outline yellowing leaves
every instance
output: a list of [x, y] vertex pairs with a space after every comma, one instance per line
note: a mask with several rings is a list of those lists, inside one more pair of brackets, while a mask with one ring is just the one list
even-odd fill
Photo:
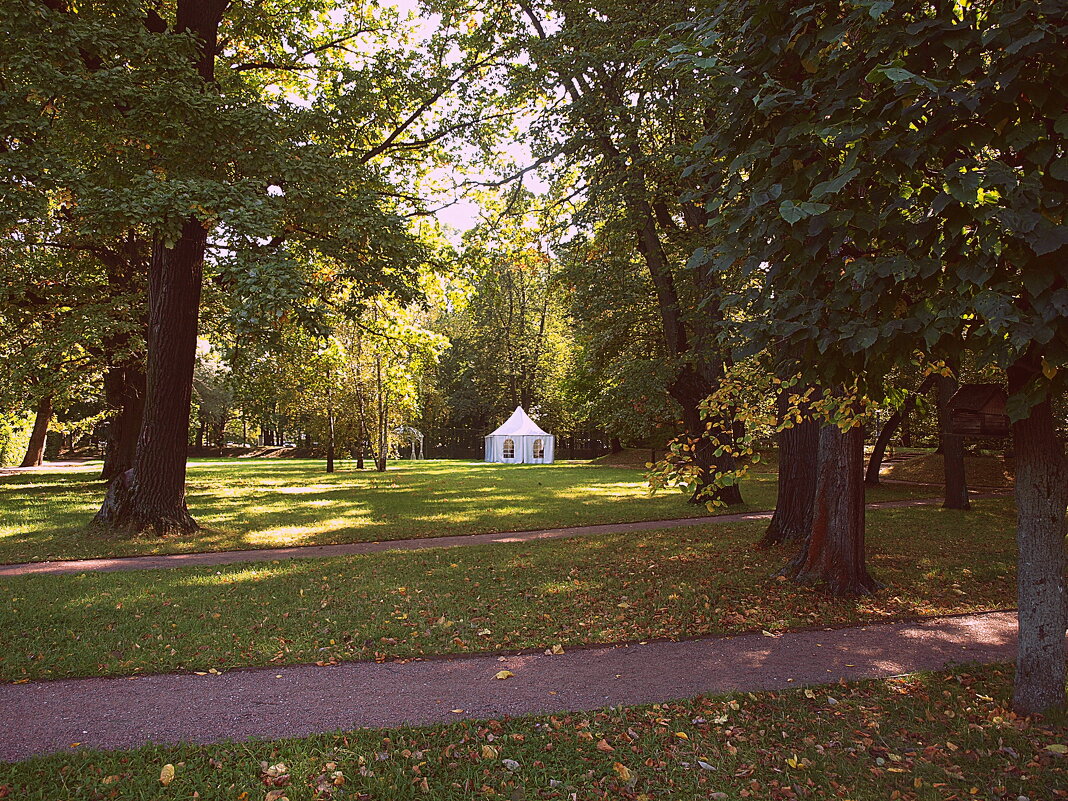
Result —
[[613, 763], [613, 770], [622, 782], [627, 783], [632, 781], [634, 777], [632, 771], [620, 762]]
[[1050, 744], [1045, 747], [1045, 751], [1046, 750], [1050, 752], [1062, 755], [1068, 754], [1068, 745], [1062, 744]]
[[494, 746], [488, 744], [484, 744], [481, 749], [482, 758], [485, 759], [494, 760], [498, 758], [499, 754], [498, 749]]
[[498, 680], [505, 680], [510, 678], [515, 675], [512, 671], [508, 670], [502, 670], [496, 673], [494, 678]]
[[175, 775], [175, 768], [173, 764], [168, 763], [162, 767], [159, 778], [160, 783], [164, 786], [169, 786], [174, 781]]

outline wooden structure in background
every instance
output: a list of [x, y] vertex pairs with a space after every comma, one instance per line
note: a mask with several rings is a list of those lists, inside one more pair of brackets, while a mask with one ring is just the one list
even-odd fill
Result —
[[1010, 435], [1010, 422], [1006, 410], [1007, 393], [1004, 387], [998, 384], [967, 384], [961, 386], [949, 401], [950, 421], [950, 433], [968, 436], [995, 437], [1006, 437]]

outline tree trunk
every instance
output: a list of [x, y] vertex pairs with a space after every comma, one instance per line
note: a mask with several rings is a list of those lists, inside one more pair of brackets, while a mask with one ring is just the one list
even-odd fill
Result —
[[331, 473], [335, 472], [335, 443], [334, 420], [333, 408], [328, 408], [328, 435], [326, 461], [326, 472]]
[[955, 378], [948, 376], [938, 376], [936, 380], [937, 389], [940, 448], [944, 464], [945, 500], [942, 508], [966, 510], [970, 509], [966, 480], [964, 456], [964, 436], [951, 433], [951, 419], [949, 407], [949, 401], [958, 389], [958, 383]]
[[904, 416], [904, 409], [899, 409], [894, 412], [883, 426], [878, 436], [868, 461], [864, 483], [868, 486], [880, 486], [880, 472], [887, 448], [891, 439], [898, 428]]
[[53, 398], [49, 394], [39, 399], [36, 409], [35, 420], [24, 459], [22, 460], [21, 467], [33, 467], [40, 466], [43, 462], [48, 430], [53, 414]]
[[622, 452], [623, 448], [619, 437], [610, 437], [610, 453], [615, 454]]
[[[1065, 633], [1068, 622], [1065, 588], [1065, 516], [1068, 509], [1068, 466], [1053, 415], [1051, 398], [1047, 398], [1031, 409], [1028, 417], [1012, 424], [1016, 463], [1015, 493], [1017, 509], [1018, 579], [1018, 602], [1019, 634], [1013, 705], [1017, 713], [1028, 714], [1065, 707]], [[1011, 396], [1020, 393], [1038, 373], [1039, 359], [1031, 353], [1008, 370], [1008, 390]]]
[[817, 471], [811, 528], [798, 556], [783, 572], [800, 583], [820, 585], [832, 596], [859, 596], [874, 593], [880, 586], [868, 573], [865, 562], [865, 522], [863, 472], [863, 428], [858, 426], [844, 433], [834, 424], [822, 426], [819, 436]]
[[915, 403], [916, 396], [922, 395], [927, 392], [934, 380], [934, 376], [929, 376], [921, 384], [914, 393], [909, 395], [901, 406], [887, 421], [880, 432], [869, 460], [865, 476], [865, 484], [869, 486], [880, 486], [880, 471], [886, 450], [892, 437], [899, 426], [903, 427]]
[[[820, 428], [818, 421], [806, 416], [801, 423], [778, 433], [779, 452], [778, 487], [776, 504], [771, 521], [758, 547], [768, 547], [784, 542], [798, 542], [803, 540], [811, 529], [813, 505], [816, 488], [817, 462]], [[790, 390], [783, 390], [777, 400], [780, 419], [785, 415]]]
[[113, 481], [106, 499], [94, 522], [121, 530], [154, 532], [159, 535], [190, 532], [199, 528], [187, 510], [185, 499], [185, 479], [193, 369], [196, 355], [197, 327], [203, 261], [207, 232], [198, 220], [190, 219], [183, 224], [181, 235], [174, 247], [167, 247], [160, 240], [153, 248], [150, 278], [147, 386], [144, 414], [132, 470]]
[[146, 389], [145, 368], [141, 357], [135, 357], [123, 364], [110, 367], [104, 377], [104, 386], [107, 406], [115, 412], [108, 427], [107, 442], [104, 462], [100, 477], [108, 482], [132, 467], [143, 415]]
[[901, 424], [901, 437], [902, 447], [911, 448], [913, 443], [912, 439], [911, 418], [911, 410], [905, 410], [902, 417]]

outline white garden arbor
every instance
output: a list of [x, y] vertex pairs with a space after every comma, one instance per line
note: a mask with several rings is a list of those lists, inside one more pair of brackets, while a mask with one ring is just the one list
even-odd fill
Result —
[[503, 425], [485, 437], [485, 461], [503, 463], [550, 464], [554, 459], [554, 437], [543, 430], [531, 420], [520, 405]]

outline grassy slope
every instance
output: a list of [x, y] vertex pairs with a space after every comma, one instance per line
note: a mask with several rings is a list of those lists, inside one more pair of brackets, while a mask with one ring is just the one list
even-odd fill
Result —
[[[310, 799], [431, 799], [446, 801], [465, 799], [697, 799], [718, 798], [955, 801], [966, 798], [1047, 801], [1068, 796], [1068, 757], [1056, 752], [1068, 741], [1064, 721], [1020, 720], [1008, 710], [1011, 670], [989, 667], [776, 693], [742, 694], [596, 712], [324, 735], [298, 740], [169, 747], [150, 746], [128, 752], [75, 751], [0, 767], [0, 794], [29, 801], [180, 798], [259, 800], [281, 785], [290, 801]], [[174, 782], [164, 789], [158, 780], [164, 764], [175, 766]], [[282, 779], [269, 778], [263, 768], [282, 764]]]
[[1015, 565], [1011, 503], [1000, 500], [979, 502], [970, 514], [929, 507], [870, 511], [868, 543], [870, 569], [888, 587], [872, 599], [834, 601], [814, 591], [769, 578], [793, 552], [753, 550], [765, 523], [718, 525], [692, 529], [563, 540], [207, 568], [16, 578], [0, 582], [0, 678], [11, 680], [300, 662], [393, 657], [671, 637], [852, 622], [1013, 606]]
[[[968, 484], [973, 487], [988, 488], [1011, 488], [1014, 483], [1014, 462], [1001, 457], [979, 456], [965, 456], [965, 472]], [[882, 476], [890, 479], [923, 482], [940, 485], [944, 483], [944, 467], [942, 454], [932, 454], [918, 456], [886, 467]]]
[[[96, 479], [97, 465], [75, 470], [43, 471], [0, 478], [0, 562], [254, 548], [427, 537], [653, 519], [671, 519], [709, 514], [705, 507], [688, 505], [682, 493], [668, 492], [649, 497], [641, 472], [566, 462], [548, 466], [507, 466], [455, 461], [395, 462], [387, 473], [357, 472], [342, 462], [342, 471], [328, 476], [318, 460], [285, 460], [220, 459], [190, 463], [188, 506], [205, 529], [190, 536], [163, 539], [108, 536], [85, 527], [102, 500], [103, 485]], [[768, 509], [774, 505], [775, 479], [764, 473], [750, 478], [743, 487], [748, 509]], [[869, 500], [922, 495], [930, 491], [899, 487], [881, 489], [869, 495]]]

